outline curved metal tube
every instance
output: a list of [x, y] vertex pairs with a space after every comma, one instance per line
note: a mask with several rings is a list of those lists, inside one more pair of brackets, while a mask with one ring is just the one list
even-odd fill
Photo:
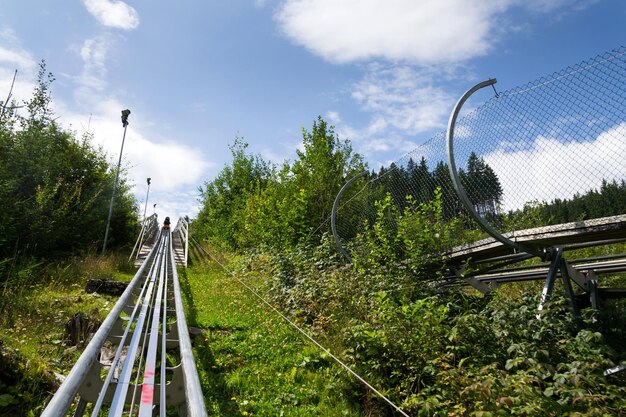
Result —
[[473, 93], [482, 88], [494, 85], [498, 81], [495, 79], [490, 79], [479, 83], [468, 90], [457, 102], [449, 119], [447, 131], [447, 156], [450, 176], [455, 190], [467, 210], [482, 229], [498, 241], [517, 250], [522, 250], [536, 255], [541, 256], [537, 250], [512, 241], [497, 231], [482, 218], [475, 209], [468, 196], [465, 189], [462, 184], [456, 166], [454, 155], [454, 145], [453, 141], [455, 124], [460, 111], [463, 105]]
[[343, 193], [354, 181], [368, 173], [368, 171], [363, 171], [349, 180], [346, 184], [342, 187], [337, 195], [333, 204], [331, 215], [331, 228], [336, 245], [339, 250], [344, 257], [351, 263], [351, 258], [347, 251], [343, 247], [336, 229], [336, 214], [340, 199]]

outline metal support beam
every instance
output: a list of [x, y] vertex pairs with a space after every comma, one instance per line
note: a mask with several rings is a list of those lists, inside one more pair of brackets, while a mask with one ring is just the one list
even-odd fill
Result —
[[570, 278], [568, 271], [568, 266], [566, 260], [562, 257], [560, 261], [560, 266], [561, 276], [565, 289], [565, 293], [570, 305], [570, 308], [574, 316], [578, 319], [580, 314], [576, 301]]
[[541, 313], [544, 309], [546, 303], [550, 301], [552, 295], [553, 287], [555, 282], [556, 276], [559, 270], [563, 252], [562, 248], [557, 248], [554, 254], [547, 276], [544, 287], [542, 292], [541, 299], [538, 309], [537, 318], [541, 320]]

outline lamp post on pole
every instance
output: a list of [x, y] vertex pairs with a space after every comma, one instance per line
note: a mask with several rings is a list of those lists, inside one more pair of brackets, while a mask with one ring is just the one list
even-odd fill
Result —
[[145, 223], [146, 215], [147, 208], [149, 193], [151, 181], [151, 178], [147, 178], [147, 194], [145, 204], [143, 218], [143, 220]]
[[103, 255], [105, 253], [107, 241], [109, 233], [110, 223], [112, 215], [115, 194], [118, 183], [123, 150], [127, 127], [128, 125], [128, 117], [131, 112], [127, 108], [126, 110], [122, 110], [122, 114], [121, 118], [124, 129], [123, 137], [122, 142], [120, 154], [118, 162], [115, 180], [112, 195], [111, 197], [109, 210], [102, 251]]

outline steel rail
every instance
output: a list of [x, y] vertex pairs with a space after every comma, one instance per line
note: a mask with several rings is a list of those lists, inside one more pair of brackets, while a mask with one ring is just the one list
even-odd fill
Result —
[[97, 359], [101, 349], [113, 326], [118, 319], [121, 313], [131, 298], [135, 287], [142, 277], [149, 260], [156, 254], [155, 247], [149, 253], [146, 261], [139, 269], [120, 298], [102, 324], [73, 367], [65, 380], [61, 385], [42, 413], [40, 417], [57, 417], [64, 416], [67, 412], [80, 387], [92, 366]]
[[[153, 295], [153, 291], [155, 283], [155, 268], [152, 273], [148, 278], [150, 282], [147, 290], [142, 302], [141, 310], [134, 330], [124, 363], [110, 407], [109, 416], [114, 416], [121, 415], [124, 409], [126, 397], [130, 386], [130, 382], [139, 345], [143, 332], [144, 326]], [[156, 245], [159, 249], [156, 261], [158, 265], [163, 256], [163, 244]]]
[[[127, 338], [135, 319], [135, 317], [139, 309], [139, 303], [136, 303], [131, 314], [128, 319], [126, 327], [123, 334], [120, 339], [117, 350], [108, 372], [102, 388], [94, 405], [92, 413], [92, 417], [97, 417], [104, 401], [104, 399], [115, 373], [120, 363], [122, 352]], [[145, 294], [150, 280], [145, 280], [138, 298], [141, 299]], [[149, 275], [155, 266], [154, 262], [151, 263]]]
[[[83, 416], [89, 403], [94, 405], [89, 412], [92, 417], [102, 415], [103, 404], [108, 404], [106, 413], [110, 416], [131, 415], [143, 416], [166, 415], [168, 405], [179, 406], [181, 415], [192, 417], [205, 417], [204, 399], [191, 346], [191, 342], [185, 318], [180, 285], [176, 268], [176, 257], [173, 249], [174, 237], [169, 230], [163, 230], [156, 243], [122, 295], [71, 371], [66, 380], [52, 398], [41, 416], [48, 417], [66, 416], [74, 398], [79, 398], [73, 416]], [[100, 376], [102, 365], [98, 359], [107, 338], [116, 344], [115, 353], [103, 382]], [[167, 367], [167, 349], [175, 345], [180, 356], [180, 375], [176, 370], [171, 381], [167, 381], [167, 373], [172, 369]], [[168, 333], [168, 314], [172, 316], [175, 323]], [[121, 313], [128, 308], [129, 317], [122, 318]], [[181, 239], [189, 238], [188, 233], [179, 233]], [[126, 357], [122, 359], [124, 349]], [[170, 307], [173, 301], [175, 308]]]
[[179, 236], [179, 241], [183, 247], [184, 265], [186, 268], [188, 264], [189, 236], [189, 223], [186, 217], [180, 217], [173, 231]]
[[[167, 257], [163, 257], [158, 276], [158, 286], [152, 313], [150, 332], [144, 370], [140, 404], [139, 409], [139, 417], [151, 417], [154, 398], [154, 389], [156, 381], [156, 362], [159, 332], [159, 327], [161, 323], [161, 307], [163, 296], [166, 271], [166, 261]], [[164, 246], [169, 243], [169, 236], [164, 236]]]
[[179, 337], [179, 345], [181, 361], [183, 373], [187, 407], [187, 412], [189, 417], [206, 417], [207, 414], [199, 377], [195, 364], [189, 333], [185, 318], [184, 308], [182, 300], [179, 280], [174, 257], [174, 253], [171, 239], [170, 242], [170, 257], [172, 272], [172, 278], [174, 290], [174, 298], [177, 323], [176, 321]]

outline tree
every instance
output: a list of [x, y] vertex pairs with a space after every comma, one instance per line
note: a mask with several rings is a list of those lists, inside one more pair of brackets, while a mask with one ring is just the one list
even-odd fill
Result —
[[200, 188], [202, 207], [198, 215], [196, 226], [202, 229], [202, 234], [214, 243], [225, 245], [232, 249], [238, 248], [241, 237], [245, 229], [245, 209], [248, 198], [264, 189], [271, 176], [271, 166], [259, 156], [246, 154], [248, 144], [241, 138], [236, 138], [234, 143], [229, 147], [233, 158], [232, 165], [226, 165], [213, 181], [206, 182], [204, 188]]
[[501, 202], [503, 191], [498, 178], [492, 168], [485, 162], [483, 158], [479, 158], [475, 152], [472, 152], [468, 158], [467, 167], [467, 172], [461, 172], [461, 177], [462, 183], [466, 190], [469, 198], [477, 212], [482, 216], [495, 216], [497, 213], [497, 209]]
[[365, 170], [365, 166], [360, 155], [354, 153], [348, 140], [339, 140], [334, 131], [334, 127], [329, 125], [319, 116], [310, 132], [303, 128], [302, 132], [304, 151], [297, 150], [298, 158], [292, 166], [293, 181], [298, 193], [303, 193], [307, 201], [306, 215], [308, 231], [314, 231], [329, 218], [335, 198], [341, 188], [349, 178]]
[[[106, 207], [113, 183], [114, 173], [101, 150], [93, 149], [88, 134], [78, 141], [74, 133], [61, 129], [52, 118], [50, 86], [53, 79], [41, 62], [38, 83], [31, 99], [25, 103], [28, 113], [27, 117], [19, 118], [19, 128], [13, 121], [5, 118], [0, 126], [0, 205], [3, 211], [3, 220], [0, 225], [0, 259], [19, 254], [26, 254], [34, 256], [48, 256], [52, 253], [88, 249], [97, 245], [103, 236], [106, 217]], [[136, 233], [137, 220], [135, 208], [136, 203], [126, 183], [123, 179], [112, 220], [112, 243], [119, 245], [129, 243]], [[14, 114], [8, 113], [6, 117], [17, 118]]]

